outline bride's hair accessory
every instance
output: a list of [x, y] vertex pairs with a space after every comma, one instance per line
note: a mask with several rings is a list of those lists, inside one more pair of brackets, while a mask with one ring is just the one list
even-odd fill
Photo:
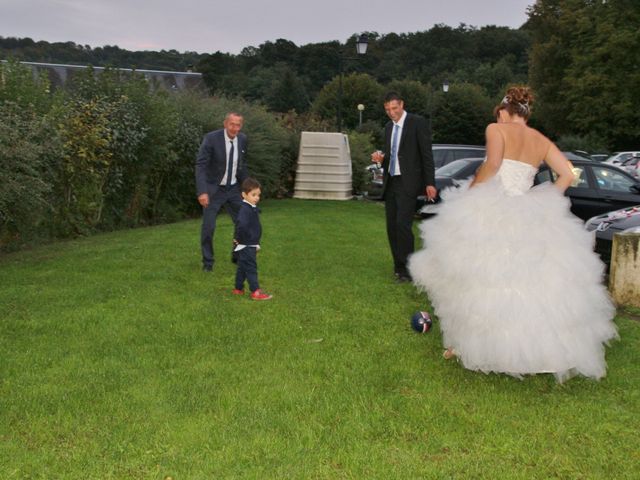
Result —
[[[529, 115], [530, 113], [530, 108], [528, 100], [527, 101], [521, 102], [517, 101], [513, 102], [518, 108], [523, 115]], [[510, 96], [506, 95], [502, 99], [501, 103], [506, 106], [507, 105], [512, 104]]]

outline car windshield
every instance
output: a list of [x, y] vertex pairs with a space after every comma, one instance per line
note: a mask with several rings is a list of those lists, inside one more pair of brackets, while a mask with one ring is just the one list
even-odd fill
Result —
[[441, 176], [452, 177], [454, 176], [463, 169], [469, 164], [469, 160], [455, 160], [441, 167], [436, 170], [436, 175]]

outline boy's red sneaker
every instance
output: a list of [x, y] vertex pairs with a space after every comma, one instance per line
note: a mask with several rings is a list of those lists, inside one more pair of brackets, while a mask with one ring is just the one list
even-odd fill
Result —
[[235, 295], [242, 295], [244, 294], [244, 290], [234, 289], [233, 289], [232, 293]]
[[259, 289], [251, 293], [251, 298], [254, 300], [268, 300], [272, 299], [272, 295], [264, 293], [261, 289]]

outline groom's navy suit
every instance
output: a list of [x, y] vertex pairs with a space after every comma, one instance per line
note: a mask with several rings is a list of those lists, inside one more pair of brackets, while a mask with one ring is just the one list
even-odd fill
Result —
[[430, 124], [424, 117], [406, 112], [405, 118], [399, 143], [397, 156], [401, 174], [393, 177], [389, 175], [389, 168], [392, 137], [394, 123], [390, 120], [385, 126], [385, 156], [382, 164], [383, 170], [383, 197], [385, 201], [386, 225], [389, 242], [394, 262], [394, 272], [401, 276], [409, 276], [406, 265], [407, 258], [414, 250], [414, 238], [412, 230], [413, 220], [418, 196], [425, 193], [426, 186], [435, 184], [435, 172], [432, 151]]
[[206, 134], [199, 149], [195, 165], [195, 172], [197, 195], [207, 193], [209, 197], [209, 205], [203, 209], [203, 219], [201, 231], [201, 246], [203, 267], [211, 268], [214, 262], [213, 241], [217, 215], [223, 204], [235, 222], [242, 200], [240, 187], [242, 182], [247, 176], [246, 156], [247, 150], [247, 140], [245, 135], [241, 132], [237, 134], [234, 149], [237, 155], [237, 162], [235, 162], [231, 181], [232, 185], [221, 185], [226, 173], [228, 164], [227, 147], [225, 143], [225, 132], [223, 128]]

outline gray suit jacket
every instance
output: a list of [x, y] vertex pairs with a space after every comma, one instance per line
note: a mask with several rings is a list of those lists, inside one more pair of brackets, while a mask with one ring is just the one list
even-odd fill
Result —
[[[215, 194], [219, 188], [220, 183], [225, 174], [227, 162], [224, 129], [219, 129], [206, 134], [199, 149], [195, 164], [195, 173], [197, 196], [207, 192], [210, 196]], [[237, 134], [238, 156], [238, 164], [236, 174], [236, 178], [239, 184], [248, 176], [246, 159], [247, 149], [247, 140], [246, 135], [241, 132]]]

